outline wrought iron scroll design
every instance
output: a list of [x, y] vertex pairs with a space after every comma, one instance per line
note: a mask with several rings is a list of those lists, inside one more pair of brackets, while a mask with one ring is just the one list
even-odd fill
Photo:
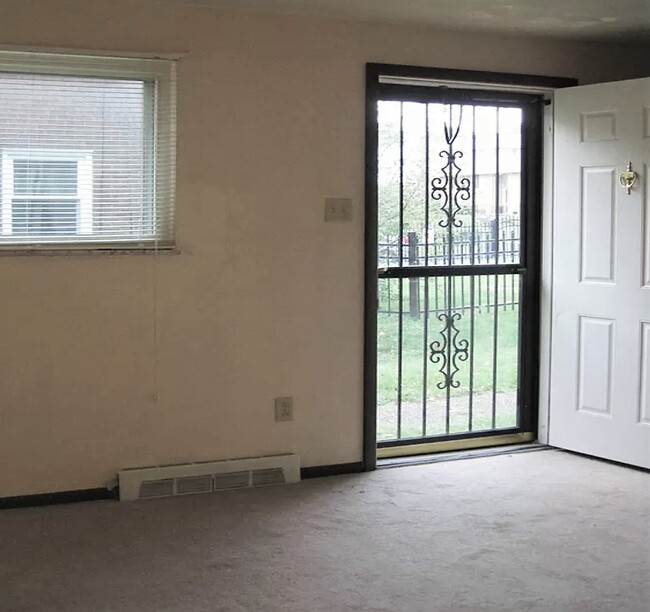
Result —
[[459, 363], [467, 361], [468, 357], [469, 341], [458, 337], [460, 333], [455, 324], [463, 316], [457, 312], [452, 314], [442, 313], [436, 317], [444, 324], [439, 334], [443, 337], [430, 343], [430, 361], [439, 366], [439, 371], [443, 379], [436, 384], [439, 389], [458, 388], [461, 383], [454, 378], [460, 369]]
[[460, 178], [461, 169], [457, 163], [463, 156], [463, 152], [453, 148], [459, 133], [462, 121], [462, 107], [461, 105], [456, 126], [452, 127], [453, 115], [450, 106], [449, 117], [449, 123], [445, 122], [444, 128], [445, 138], [448, 148], [439, 152], [439, 156], [447, 161], [441, 169], [442, 176], [435, 177], [431, 182], [432, 189], [431, 194], [432, 199], [440, 204], [440, 208], [446, 217], [439, 221], [439, 226], [444, 228], [462, 226], [462, 221], [456, 217], [462, 206], [462, 202], [467, 202], [471, 198], [470, 187], [470, 178]]

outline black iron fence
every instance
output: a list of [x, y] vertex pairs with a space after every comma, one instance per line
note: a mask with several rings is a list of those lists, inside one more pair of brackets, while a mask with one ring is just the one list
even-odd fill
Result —
[[[430, 236], [409, 232], [402, 237], [380, 241], [378, 245], [379, 267], [409, 266], [488, 265], [493, 264], [518, 263], [520, 259], [520, 219], [515, 215], [499, 219], [498, 225], [494, 220], [476, 223], [474, 231], [454, 227], [451, 239], [447, 231], [441, 230]], [[386, 279], [379, 285], [379, 314], [394, 314], [407, 313], [413, 318], [419, 318], [426, 310], [433, 314], [446, 311], [450, 298], [455, 311], [474, 309], [478, 312], [489, 312], [497, 308], [504, 310], [517, 308], [519, 298], [519, 278], [515, 275], [504, 275], [498, 283], [493, 276], [477, 276], [448, 278], [439, 277], [428, 278]]]
[[514, 214], [498, 220], [477, 221], [473, 231], [464, 227], [454, 228], [450, 239], [449, 233], [443, 228], [428, 232], [409, 232], [401, 237], [379, 239], [378, 247], [379, 267], [408, 266], [421, 265], [430, 266], [515, 263], [519, 262], [520, 238], [520, 218]]

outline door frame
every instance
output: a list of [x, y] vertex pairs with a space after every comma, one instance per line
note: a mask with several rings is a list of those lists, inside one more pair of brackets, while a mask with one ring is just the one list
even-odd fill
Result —
[[[377, 463], [377, 409], [376, 400], [377, 378], [377, 224], [377, 160], [378, 136], [377, 103], [381, 98], [380, 77], [403, 79], [406, 86], [414, 91], [423, 85], [412, 84], [420, 80], [435, 81], [441, 86], [490, 91], [493, 96], [496, 90], [507, 96], [513, 94], [535, 94], [539, 96], [551, 94], [554, 89], [578, 85], [575, 79], [520, 74], [473, 71], [400, 65], [368, 63], [366, 67], [365, 218], [364, 315], [364, 372], [363, 467], [365, 471], [375, 470]], [[547, 376], [547, 363], [540, 361], [540, 351], [545, 360], [549, 347], [540, 347], [540, 326], [546, 330], [550, 325], [550, 317], [545, 310], [548, 296], [540, 295], [541, 275], [545, 278], [549, 263], [548, 247], [542, 243], [542, 231], [548, 231], [549, 215], [541, 215], [551, 193], [548, 186], [549, 154], [553, 150], [548, 145], [546, 120], [552, 113], [551, 107], [539, 104], [539, 112], [531, 113], [532, 121], [526, 126], [529, 145], [525, 160], [528, 182], [525, 186], [526, 196], [539, 204], [527, 215], [526, 224], [527, 236], [525, 256], [530, 275], [527, 300], [523, 310], [528, 318], [522, 322], [522, 333], [529, 333], [520, 343], [528, 349], [520, 355], [526, 402], [533, 419], [528, 428], [538, 434], [547, 429], [545, 421], [538, 433], [538, 422], [540, 391], [549, 394], [542, 384], [540, 388], [540, 376]]]

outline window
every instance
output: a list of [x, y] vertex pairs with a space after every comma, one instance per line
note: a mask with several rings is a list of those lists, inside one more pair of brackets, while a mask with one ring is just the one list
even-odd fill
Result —
[[71, 248], [144, 248], [173, 246], [174, 227], [175, 155], [175, 70], [173, 61], [15, 52], [0, 52], [0, 184], [1, 204], [0, 249]]
[[49, 238], [83, 236], [92, 236], [93, 231], [92, 212], [92, 154], [88, 152], [13, 150], [9, 149], [2, 152], [2, 236]]

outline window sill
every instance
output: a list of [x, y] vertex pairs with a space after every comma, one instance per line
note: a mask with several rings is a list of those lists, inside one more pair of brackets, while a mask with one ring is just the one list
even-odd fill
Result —
[[7, 256], [62, 256], [107, 256], [130, 255], [181, 255], [181, 250], [174, 246], [146, 247], [123, 248], [125, 247], [114, 246], [116, 247], [107, 247], [95, 248], [87, 247], [67, 248], [63, 247], [59, 248], [24, 248], [0, 247], [0, 257]]

